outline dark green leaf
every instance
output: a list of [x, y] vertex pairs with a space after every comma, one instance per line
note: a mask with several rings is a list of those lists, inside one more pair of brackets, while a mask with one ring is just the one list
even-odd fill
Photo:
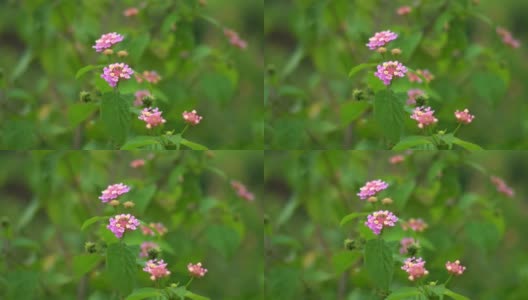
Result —
[[365, 212], [356, 212], [354, 213], [348, 214], [347, 216], [343, 217], [341, 221], [340, 222], [340, 226], [342, 226], [351, 221], [359, 217], [366, 216], [369, 214]]
[[417, 146], [426, 145], [433, 145], [433, 144], [430, 138], [426, 136], [407, 136], [398, 142], [392, 149], [393, 150], [403, 150], [410, 149]]
[[18, 62], [18, 63], [14, 69], [11, 73], [11, 80], [14, 81], [26, 71], [33, 58], [33, 53], [32, 49], [27, 49], [22, 56]]
[[415, 186], [415, 181], [412, 179], [408, 179], [402, 183], [398, 184], [394, 189], [393, 193], [391, 193], [392, 196], [395, 204], [399, 209], [403, 209], [405, 206]]
[[228, 77], [223, 74], [219, 73], [207, 73], [201, 77], [199, 85], [199, 89], [209, 101], [226, 103], [226, 102], [230, 101], [234, 94], [235, 90], [234, 85]]
[[96, 267], [103, 259], [103, 257], [99, 255], [95, 254], [87, 254], [83, 255], [73, 256], [73, 271], [74, 275], [78, 278], [82, 276]]
[[77, 103], [70, 105], [68, 108], [68, 119], [72, 128], [78, 125], [82, 122], [84, 121], [90, 116], [97, 110], [99, 106], [95, 104], [91, 103]]
[[390, 249], [383, 239], [376, 238], [368, 241], [365, 247], [365, 266], [372, 283], [379, 288], [385, 290], [389, 290], [392, 280], [394, 268], [394, 264], [392, 254]]
[[372, 63], [365, 63], [358, 65], [352, 68], [349, 72], [348, 76], [351, 78], [356, 74], [362, 70], [368, 68], [374, 67], [378, 64]]
[[229, 258], [234, 254], [240, 243], [240, 237], [237, 231], [229, 227], [221, 225], [213, 225], [208, 228], [206, 232], [206, 236], [209, 243], [211, 247], [215, 249], [225, 258]]
[[454, 137], [452, 141], [453, 143], [467, 150], [472, 151], [477, 151], [484, 150], [484, 149], [477, 145], [470, 142], [465, 141], [458, 138]]
[[346, 125], [351, 122], [357, 119], [358, 118], [366, 111], [370, 104], [368, 102], [362, 101], [349, 101], [351, 102], [344, 103], [340, 108], [340, 115], [341, 123], [342, 125]]
[[126, 141], [126, 142], [121, 148], [121, 150], [126, 150], [139, 149], [143, 147], [148, 145], [159, 144], [159, 140], [158, 137], [152, 136], [136, 136]]
[[78, 79], [88, 72], [93, 70], [100, 69], [101, 69], [105, 66], [101, 65], [88, 65], [78, 70], [75, 76], [76, 79]]
[[135, 285], [137, 268], [136, 263], [136, 254], [122, 242], [118, 242], [109, 245], [107, 249], [107, 259], [106, 259], [108, 275], [110, 282], [112, 282], [112, 286], [123, 294], [127, 294], [131, 292]]
[[382, 90], [376, 93], [374, 103], [374, 115], [375, 119], [383, 133], [388, 139], [394, 142], [398, 141], [402, 132], [403, 127], [404, 113], [403, 104], [391, 90], [385, 89], [387, 90]]
[[502, 100], [502, 98], [506, 91], [507, 86], [503, 79], [498, 75], [494, 73], [488, 72], [476, 72], [471, 77], [472, 83], [477, 92], [480, 97], [485, 99], [492, 103], [496, 103]]
[[359, 259], [361, 254], [357, 251], [352, 251], [344, 250], [337, 253], [332, 257], [332, 261], [334, 268], [334, 269], [337, 274], [341, 274], [349, 268]]
[[96, 216], [92, 217], [87, 220], [82, 224], [81, 229], [82, 231], [89, 227], [90, 226], [101, 220], [107, 220], [111, 217], [107, 216]]
[[149, 185], [140, 189], [136, 189], [132, 191], [131, 192], [130, 198], [136, 205], [135, 204], [135, 209], [139, 214], [143, 214], [145, 210], [146, 209], [153, 198], [156, 192], [156, 185]]
[[13, 120], [5, 123], [4, 127], [2, 129], [2, 137], [3, 145], [2, 149], [7, 150], [24, 150], [33, 149], [37, 142], [36, 128], [33, 122], [24, 120]]
[[193, 142], [190, 141], [183, 138], [182, 138], [180, 142], [183, 146], [184, 145], [189, 148], [193, 150], [208, 150], [208, 148], [200, 144]]
[[109, 135], [113, 142], [119, 145], [123, 143], [126, 139], [130, 125], [131, 117], [129, 110], [130, 104], [130, 100], [116, 92], [109, 92], [102, 95], [101, 112], [101, 119], [105, 127], [105, 132]]

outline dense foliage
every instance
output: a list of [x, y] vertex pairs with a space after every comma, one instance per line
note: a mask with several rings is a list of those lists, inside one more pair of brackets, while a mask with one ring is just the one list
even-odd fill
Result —
[[[267, 1], [265, 20], [266, 57], [265, 98], [267, 121], [265, 134], [267, 147], [271, 149], [427, 149], [504, 149], [525, 148], [527, 131], [525, 117], [528, 111], [525, 83], [528, 78], [526, 67], [527, 52], [522, 40], [525, 36], [526, 20], [520, 11], [528, 9], [526, 2], [513, 0], [500, 2], [466, 0], [400, 1], [298, 0], [294, 1]], [[429, 107], [434, 113], [422, 129], [416, 115], [426, 115]], [[396, 35], [372, 42], [378, 33], [389, 30]], [[465, 108], [476, 118], [455, 117], [455, 111], [464, 112]], [[399, 62], [400, 72], [394, 75], [389, 62]], [[385, 73], [394, 77], [383, 82]]]
[[[94, 153], [62, 152], [5, 153], [0, 156], [3, 167], [0, 173], [1, 212], [0, 251], [0, 299], [102, 299], [262, 299], [263, 289], [262, 225], [259, 199], [262, 192], [262, 154], [258, 152], [209, 152], [169, 151], [164, 153], [130, 152], [100, 152]], [[122, 236], [117, 234], [119, 226], [108, 221], [124, 213], [137, 219], [136, 228], [128, 227]], [[191, 283], [188, 263], [199, 263], [208, 271], [203, 277], [197, 276]], [[163, 259], [167, 265], [160, 270], [146, 272], [147, 259]], [[120, 193], [101, 193], [110, 185], [120, 183], [131, 189], [115, 189]]]
[[[498, 152], [470, 154], [449, 151], [408, 153], [351, 151], [297, 151], [293, 152], [269, 152], [265, 158], [266, 217], [265, 236], [267, 299], [385, 299], [526, 299], [528, 291], [523, 284], [527, 278], [526, 241], [523, 237], [526, 232], [525, 178], [527, 174], [528, 156], [522, 152]], [[376, 234], [375, 212], [380, 210], [394, 215], [399, 220], [384, 222], [380, 234]], [[466, 268], [461, 275], [450, 278], [446, 263], [455, 263], [458, 259]], [[414, 269], [406, 272], [402, 269], [414, 255]], [[359, 189], [377, 178], [384, 182], [370, 183], [372, 189]], [[425, 270], [421, 269], [420, 258], [425, 262]]]

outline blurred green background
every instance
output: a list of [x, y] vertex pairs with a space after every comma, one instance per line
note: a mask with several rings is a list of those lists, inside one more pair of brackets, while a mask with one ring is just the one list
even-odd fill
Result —
[[[401, 34], [399, 44], [404, 50], [402, 62], [413, 69], [427, 68], [437, 77], [429, 86], [438, 94], [431, 97], [429, 104], [435, 109], [440, 122], [437, 130], [451, 130], [456, 126], [453, 115], [455, 109], [469, 108], [476, 115], [475, 122], [459, 130], [460, 137], [488, 149], [506, 150], [527, 148], [528, 123], [527, 119], [528, 111], [526, 83], [528, 79], [527, 20], [528, 2], [516, 0], [494, 1], [448, 0], [428, 1], [336, 0], [331, 1], [305, 0], [284, 1], [271, 0], [266, 2], [264, 25], [266, 45], [265, 53], [267, 68], [265, 98], [267, 116], [266, 131], [266, 142], [268, 149], [388, 149], [380, 145], [381, 128], [375, 125], [371, 114], [352, 123], [347, 121], [346, 111], [349, 103], [354, 102], [352, 94], [354, 89], [363, 89], [377, 79], [365, 80], [369, 71], [363, 71], [350, 80], [348, 74], [352, 67], [367, 62], [375, 62], [380, 54], [373, 54], [364, 45], [375, 32], [389, 29]], [[504, 45], [495, 31], [497, 25], [512, 32], [513, 37], [520, 40], [521, 47], [516, 50]], [[421, 30], [427, 32], [410, 60], [404, 51]], [[397, 8], [404, 5], [421, 5], [420, 17], [416, 9], [408, 16], [396, 15]], [[407, 117], [405, 121], [407, 134], [418, 134], [416, 124]], [[406, 79], [397, 82], [396, 89], [407, 90]], [[445, 10], [447, 2], [450, 8]]]
[[[92, 72], [76, 80], [75, 76], [78, 70], [87, 65], [108, 64], [107, 58], [95, 52], [92, 46], [102, 34], [115, 31], [126, 35], [123, 45], [132, 54], [124, 60], [135, 70], [156, 70], [163, 78], [156, 86], [158, 98], [154, 105], [159, 106], [168, 122], [164, 129], [182, 131], [184, 124], [181, 114], [185, 110], [196, 109], [204, 118], [201, 124], [186, 132], [186, 137], [212, 149], [261, 149], [263, 144], [262, 74], [263, 60], [262, 15], [264, 1], [204, 1], [208, 5], [200, 6], [198, 0], [165, 1], [55, 0], [0, 1], [0, 129], [2, 133], [0, 149], [109, 149], [104, 130], [99, 122], [86, 121], [81, 124], [73, 120], [86, 109], [79, 99], [79, 93], [84, 90], [94, 93], [93, 83], [100, 75]], [[238, 32], [249, 44], [244, 51], [231, 46], [223, 32], [224, 27]], [[132, 121], [134, 134], [146, 135], [145, 125], [135, 117]], [[136, 7], [141, 10], [137, 16], [126, 18], [122, 13], [128, 7]], [[123, 88], [129, 92], [136, 91], [134, 80], [129, 80]]]
[[[106, 278], [104, 262], [86, 275], [80, 274], [76, 259], [86, 254], [84, 248], [85, 242], [105, 240], [110, 236], [103, 222], [81, 231], [82, 223], [93, 216], [111, 215], [114, 211], [98, 199], [102, 191], [110, 184], [121, 182], [132, 186], [130, 201], [148, 203], [143, 214], [138, 212], [139, 205], [130, 212], [145, 222], [162, 222], [168, 229], [168, 233], [161, 239], [162, 255], [172, 273], [166, 284], [177, 282], [184, 285], [188, 280], [187, 263], [201, 261], [209, 271], [205, 277], [193, 281], [189, 290], [212, 299], [262, 299], [263, 281], [262, 231], [263, 155], [258, 151], [226, 151], [208, 152], [186, 151], [143, 152], [107, 151], [88, 152], [50, 151], [0, 152], [0, 161], [3, 167], [0, 171], [0, 217], [2, 224], [0, 235], [0, 299], [80, 299], [101, 300], [112, 299], [113, 283]], [[246, 185], [249, 191], [255, 194], [255, 202], [249, 202], [238, 197], [230, 185], [230, 180], [237, 180]], [[154, 287], [154, 283], [137, 266], [138, 287]], [[126, 237], [127, 244], [137, 245], [146, 239], [138, 230]], [[128, 164], [135, 159], [146, 159], [145, 167], [132, 169]], [[153, 189], [155, 195], [145, 198], [144, 191]], [[5, 220], [11, 223], [6, 231]]]
[[[528, 207], [526, 200], [527, 189], [525, 180], [528, 175], [528, 153], [511, 151], [490, 151], [468, 154], [456, 151], [416, 152], [405, 155], [404, 163], [394, 165], [388, 159], [397, 153], [386, 151], [293, 151], [289, 152], [269, 151], [265, 157], [265, 212], [268, 222], [265, 229], [267, 299], [344, 299], [348, 300], [379, 299], [373, 295], [373, 287], [363, 266], [362, 250], [344, 250], [344, 240], [348, 238], [358, 241], [365, 232], [364, 220], [359, 219], [340, 227], [340, 221], [345, 215], [363, 210], [369, 206], [355, 195], [367, 180], [381, 179], [392, 184], [385, 196], [394, 198], [395, 204], [387, 208], [403, 219], [422, 218], [430, 225], [418, 239], [424, 241], [421, 255], [427, 262], [426, 267], [430, 272], [424, 283], [436, 280], [441, 284], [448, 278], [443, 264], [448, 260], [460, 259], [467, 269], [463, 275], [452, 279], [448, 288], [472, 299], [527, 299], [528, 264], [526, 235]], [[493, 175], [503, 178], [515, 191], [515, 196], [510, 199], [499, 193], [489, 179]], [[384, 238], [390, 240], [396, 254], [401, 236], [409, 236], [398, 225], [384, 233]], [[394, 269], [393, 290], [401, 286], [412, 286], [397, 262]]]

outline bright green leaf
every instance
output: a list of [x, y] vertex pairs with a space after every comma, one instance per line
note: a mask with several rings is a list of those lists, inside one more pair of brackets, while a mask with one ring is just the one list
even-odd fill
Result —
[[389, 247], [383, 239], [376, 238], [368, 241], [366, 244], [364, 252], [365, 254], [365, 266], [371, 280], [372, 284], [384, 290], [389, 290], [392, 280], [394, 269], [394, 265], [392, 253]]
[[159, 144], [159, 140], [158, 137], [152, 136], [136, 136], [126, 141], [124, 145], [121, 148], [121, 150], [126, 150], [139, 149], [148, 145]]
[[93, 70], [100, 69], [101, 69], [105, 66], [101, 65], [88, 65], [78, 70], [75, 76], [76, 79], [78, 79], [88, 72]]
[[146, 299], [151, 297], [155, 297], [162, 296], [163, 294], [161, 290], [153, 288], [141, 288], [136, 290], [135, 290], [129, 295], [124, 299], [129, 300], [139, 300]]
[[356, 74], [362, 70], [368, 68], [372, 68], [376, 66], [376, 64], [374, 63], [362, 63], [364, 64], [360, 64], [352, 68], [349, 72], [348, 77], [351, 78]]
[[419, 288], [415, 287], [402, 287], [392, 292], [385, 300], [404, 300], [417, 299], [415, 300], [422, 299], [427, 299], [427, 297], [423, 295]]
[[349, 214], [342, 218], [342, 219], [340, 222], [340, 226], [342, 226], [351, 221], [359, 217], [367, 216], [369, 214], [365, 212], [357, 212]]
[[197, 143], [193, 142], [190, 141], [183, 138], [182, 138], [180, 142], [183, 146], [184, 145], [189, 148], [193, 150], [208, 150], [208, 148], [207, 147]]
[[417, 146], [426, 145], [433, 145], [433, 144], [430, 138], [426, 136], [407, 136], [399, 141], [399, 142], [391, 149], [396, 151], [399, 150], [403, 150], [410, 149]]

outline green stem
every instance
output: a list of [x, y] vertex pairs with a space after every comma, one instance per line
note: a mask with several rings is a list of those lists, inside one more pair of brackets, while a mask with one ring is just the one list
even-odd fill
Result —
[[183, 135], [188, 128], [189, 126], [189, 124], [186, 124], [186, 125], [182, 131], [181, 132], [180, 134], [183, 138]]
[[190, 280], [189, 280], [185, 286], [186, 290], [187, 288], [191, 283], [193, 281], [194, 277], [191, 276]]
[[448, 278], [444, 284], [445, 287], [447, 287], [448, 283], [449, 283], [453, 276], [451, 273]]
[[453, 136], [455, 136], [455, 135], [459, 129], [461, 127], [462, 123], [459, 123], [455, 130], [453, 132]]

